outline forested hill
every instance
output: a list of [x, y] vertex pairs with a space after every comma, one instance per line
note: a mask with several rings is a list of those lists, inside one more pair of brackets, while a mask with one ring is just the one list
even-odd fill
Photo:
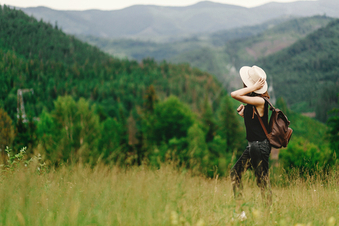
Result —
[[338, 65], [339, 54], [338, 50], [339, 46], [339, 20], [332, 21], [325, 27], [318, 30], [292, 45], [292, 46], [266, 58], [259, 62], [267, 71], [268, 74], [272, 76], [273, 81], [270, 81], [273, 85], [277, 96], [284, 97], [293, 110], [300, 112], [316, 112], [316, 117], [320, 120], [325, 122], [327, 119], [327, 112], [337, 105], [338, 101], [339, 79], [339, 63]]
[[[7, 145], [18, 152], [23, 147], [28, 147], [27, 153], [39, 152], [50, 165], [62, 162], [82, 161], [95, 164], [99, 159], [108, 164], [121, 164], [125, 165], [138, 164], [145, 160], [156, 165], [172, 156], [188, 166], [200, 165], [206, 174], [213, 175], [213, 168], [216, 164], [221, 173], [225, 174], [233, 152], [243, 148], [244, 139], [236, 112], [229, 97], [214, 77], [207, 73], [191, 67], [187, 64], [175, 65], [164, 62], [158, 63], [151, 59], [145, 59], [140, 62], [127, 60], [119, 60], [106, 54], [63, 33], [57, 28], [28, 16], [21, 12], [5, 6], [0, 9], [0, 79], [1, 83], [0, 96], [0, 116], [6, 119], [7, 125], [0, 133], [0, 149], [4, 150]], [[23, 98], [28, 123], [17, 117], [17, 90], [31, 87], [35, 93], [25, 93]], [[34, 116], [39, 117], [39, 121], [34, 121]], [[171, 154], [176, 149], [179, 154]]]
[[[225, 175], [234, 158], [234, 153], [241, 150], [246, 146], [244, 128], [240, 123], [241, 117], [236, 115], [236, 107], [216, 79], [209, 74], [184, 64], [176, 65], [165, 62], [158, 63], [151, 59], [145, 59], [140, 62], [117, 59], [109, 56], [95, 48], [63, 33], [56, 27], [34, 19], [17, 10], [5, 6], [0, 8], [0, 79], [1, 83], [0, 96], [0, 121], [7, 124], [0, 131], [0, 149], [4, 150], [7, 145], [17, 152], [23, 147], [28, 147], [27, 153], [41, 153], [48, 164], [82, 161], [91, 164], [102, 161], [108, 164], [122, 164], [128, 166], [146, 161], [155, 166], [166, 160], [176, 160], [180, 166], [196, 167], [207, 175], [212, 176], [216, 174]], [[297, 115], [291, 115], [294, 122], [292, 127], [295, 135], [301, 143], [313, 140], [317, 142], [314, 150], [318, 153], [323, 144], [322, 138], [326, 127], [310, 118], [308, 123]], [[28, 121], [17, 117], [17, 90], [32, 88], [34, 93], [25, 93], [23, 98]], [[316, 132], [307, 126], [318, 127]], [[40, 119], [36, 121], [31, 116], [36, 116]]]
[[258, 34], [243, 38], [234, 39], [226, 43], [226, 51], [230, 56], [231, 60], [236, 68], [239, 69], [243, 65], [252, 65], [256, 60], [277, 52], [291, 45], [300, 39], [301, 39], [320, 28], [325, 26], [334, 19], [326, 16], [314, 16], [312, 17], [294, 18], [271, 27], [263, 31]]
[[0, 11], [0, 47], [1, 55], [0, 66], [2, 86], [1, 91], [1, 104], [13, 119], [16, 115], [17, 89], [22, 88], [34, 88], [34, 95], [25, 103], [28, 107], [33, 102], [35, 114], [40, 114], [43, 108], [52, 109], [55, 98], [68, 94], [75, 98], [84, 97], [94, 103], [99, 103], [103, 108], [103, 113], [112, 117], [118, 117], [118, 111], [123, 111], [126, 115], [137, 106], [142, 104], [146, 89], [153, 83], [158, 97], [162, 99], [167, 96], [175, 95], [188, 104], [194, 109], [198, 110], [205, 97], [217, 103], [223, 91], [214, 78], [208, 74], [191, 68], [187, 65], [176, 66], [165, 62], [157, 63], [151, 59], [145, 59], [140, 63], [133, 61], [116, 59], [104, 53], [97, 48], [84, 43], [69, 35], [64, 34], [60, 29], [28, 16], [21, 11], [4, 6]]
[[86, 61], [93, 62], [97, 61], [98, 62], [109, 59], [108, 55], [99, 50], [99, 49], [84, 43], [71, 36], [64, 33], [56, 26], [54, 27], [50, 24], [45, 23], [41, 21], [39, 22], [34, 18], [28, 16], [21, 11], [17, 10], [12, 10], [5, 6], [2, 7], [0, 17], [1, 23], [0, 31], [1, 39], [0, 46], [2, 50], [10, 50], [28, 59], [48, 61], [58, 61], [70, 65], [75, 63], [83, 65]]

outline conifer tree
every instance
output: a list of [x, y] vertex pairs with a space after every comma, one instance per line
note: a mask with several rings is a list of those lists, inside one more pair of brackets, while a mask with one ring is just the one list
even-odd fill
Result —
[[112, 160], [116, 162], [120, 156], [119, 157], [120, 152], [122, 131], [123, 129], [121, 124], [114, 118], [112, 118], [108, 117], [106, 120], [101, 123], [100, 132], [101, 136], [98, 149], [100, 153], [102, 156], [103, 161], [107, 163]]
[[239, 120], [237, 117], [235, 108], [234, 108], [230, 98], [229, 95], [227, 95], [222, 99], [220, 108], [218, 112], [219, 127], [218, 132], [223, 140], [224, 138], [226, 142], [226, 152], [232, 152], [236, 150], [241, 146], [241, 142], [242, 138], [239, 122]]
[[328, 132], [329, 139], [331, 146], [331, 147], [336, 153], [338, 157], [339, 153], [339, 108], [335, 108], [337, 109], [334, 109], [330, 112], [331, 116], [327, 123], [329, 127]]
[[206, 141], [207, 143], [213, 141], [213, 139], [216, 134], [217, 126], [215, 121], [213, 111], [210, 102], [209, 102], [207, 97], [205, 97], [203, 110], [202, 115], [202, 122], [207, 132], [206, 133]]
[[154, 111], [155, 104], [157, 103], [158, 99], [156, 92], [153, 85], [152, 83], [146, 91], [146, 94], [144, 98], [144, 112], [151, 113], [151, 115]]
[[153, 85], [150, 85], [147, 89], [144, 96], [143, 101], [143, 106], [138, 112], [139, 115], [141, 120], [141, 147], [146, 153], [146, 150], [151, 147], [150, 146], [154, 140], [154, 126], [155, 122], [154, 111], [155, 106], [158, 102], [158, 98], [156, 94], [156, 92]]
[[6, 146], [11, 147], [14, 139], [14, 129], [13, 127], [11, 118], [8, 115], [1, 107], [0, 109], [0, 151], [1, 155], [4, 155]]
[[27, 126], [24, 122], [23, 117], [22, 119], [21, 114], [16, 124], [16, 128], [14, 144], [16, 150], [18, 150], [23, 147], [27, 147], [30, 142], [30, 135]]
[[136, 138], [137, 130], [136, 126], [136, 122], [132, 114], [132, 112], [127, 120], [128, 138], [128, 143], [130, 146], [134, 146], [139, 143], [138, 139]]
[[288, 116], [288, 115], [290, 112], [288, 107], [285, 101], [281, 96], [280, 98], [278, 98], [276, 102], [275, 107], [278, 108]]

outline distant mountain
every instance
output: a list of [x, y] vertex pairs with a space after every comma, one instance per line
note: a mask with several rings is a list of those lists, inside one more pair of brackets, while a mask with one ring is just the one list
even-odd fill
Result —
[[[176, 63], [181, 62], [188, 62], [192, 66], [213, 74], [227, 87], [229, 91], [240, 87], [242, 83], [241, 83], [238, 72], [241, 66], [246, 65], [253, 65], [257, 60], [275, 53], [283, 49], [288, 47], [300, 39], [301, 39], [318, 29], [327, 25], [327, 24], [334, 19], [323, 16], [313, 16], [315, 17], [297, 18], [286, 21], [279, 24], [273, 24], [257, 34], [250, 35], [247, 37], [228, 40], [223, 46], [214, 46], [198, 48], [191, 51], [184, 51], [169, 60]], [[242, 28], [243, 32], [247, 30], [250, 32], [254, 30], [254, 27], [246, 27]], [[215, 40], [213, 35], [210, 40]], [[222, 35], [219, 39], [221, 40]]]
[[260, 66], [264, 67], [270, 77], [269, 82], [274, 88], [276, 95], [284, 98], [294, 111], [301, 112], [315, 112], [317, 119], [326, 122], [328, 115], [328, 111], [338, 106], [339, 78], [339, 66], [338, 62], [339, 56], [339, 19], [331, 22], [325, 27], [321, 28], [295, 43], [289, 47], [257, 62]]
[[317, 1], [302, 1], [287, 3], [277, 3], [273, 2], [258, 7], [250, 8], [204, 1], [190, 6], [182, 7], [169, 7], [149, 5], [137, 5], [118, 10], [104, 11], [100, 10], [70, 11], [55, 10], [45, 7], [21, 8], [24, 12], [37, 18], [53, 24], [57, 23], [62, 29], [66, 33], [78, 35], [90, 35], [99, 37], [124, 38], [128, 37], [133, 38], [140, 38], [157, 40], [165, 38], [173, 38], [184, 37], [192, 34], [216, 32], [216, 31], [259, 24], [272, 19], [290, 15], [299, 16], [326, 15], [332, 17], [339, 17], [339, 5], [336, 0], [319, 0]]
[[292, 18], [281, 18], [272, 20], [259, 25], [236, 28], [216, 32], [207, 34], [192, 35], [186, 38], [173, 41], [163, 42], [147, 41], [123, 38], [125, 39], [119, 38], [116, 39], [112, 38], [105, 38], [93, 36], [86, 36], [82, 35], [77, 36], [82, 40], [98, 47], [109, 54], [122, 58], [126, 57], [130, 59], [141, 60], [148, 57], [153, 58], [157, 61], [168, 60], [173, 58], [182, 53], [207, 47], [216, 48], [224, 47], [226, 42], [235, 39], [241, 39], [256, 35], [281, 23], [291, 19]]
[[328, 24], [333, 18], [322, 16], [313, 16], [315, 17], [295, 18], [283, 18], [271, 21], [255, 26], [249, 26], [227, 30], [205, 35], [196, 35], [190, 38], [173, 42], [161, 43], [128, 39], [108, 39], [91, 36], [81, 36], [81, 39], [91, 44], [96, 46], [110, 54], [124, 58], [125, 57], [132, 59], [141, 60], [148, 57], [153, 58], [159, 62], [164, 60], [176, 63], [188, 63], [192, 66], [208, 72], [216, 76], [221, 83], [229, 90], [239, 87], [240, 83], [238, 73], [239, 66], [252, 64], [257, 60], [261, 58], [285, 48], [314, 31]]
[[326, 26], [333, 19], [325, 16], [312, 16], [314, 17], [295, 18], [282, 23], [276, 26], [273, 26], [258, 34], [240, 39], [236, 39], [229, 41], [226, 45], [226, 51], [231, 58], [232, 63], [238, 70], [242, 65], [249, 64], [253, 64], [257, 60], [272, 54], [281, 50], [291, 45], [300, 39], [304, 38], [304, 37], [322, 27]]

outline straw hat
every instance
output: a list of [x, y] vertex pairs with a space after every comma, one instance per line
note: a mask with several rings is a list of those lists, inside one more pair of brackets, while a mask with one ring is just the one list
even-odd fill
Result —
[[[260, 78], [264, 78], [266, 79], [266, 75], [265, 71], [261, 68], [257, 66], [253, 66], [251, 67], [247, 66], [243, 66], [240, 70], [240, 75], [243, 82], [247, 87], [253, 86], [259, 79]], [[255, 91], [254, 92], [258, 94], [262, 94], [266, 92], [268, 87], [266, 80], [264, 86], [260, 89]]]

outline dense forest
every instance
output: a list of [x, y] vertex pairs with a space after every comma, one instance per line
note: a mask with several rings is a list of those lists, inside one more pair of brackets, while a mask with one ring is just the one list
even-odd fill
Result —
[[[108, 164], [130, 165], [148, 163], [155, 166], [166, 160], [172, 160], [183, 166], [196, 168], [210, 176], [216, 173], [224, 175], [236, 157], [246, 145], [243, 125], [240, 117], [236, 115], [236, 104], [213, 76], [184, 64], [171, 64], [164, 61], [159, 63], [152, 59], [145, 59], [140, 62], [116, 59], [104, 53], [97, 48], [84, 43], [73, 37], [65, 34], [56, 26], [35, 19], [18, 10], [3, 6], [0, 11], [0, 79], [2, 83], [0, 108], [1, 138], [0, 148], [3, 154], [6, 145], [16, 151], [26, 146], [28, 154], [41, 153], [46, 163], [57, 166], [61, 163], [82, 161], [91, 164], [101, 161]], [[292, 112], [288, 113], [296, 123], [292, 124], [295, 134], [296, 144], [290, 146], [302, 151], [306, 144], [312, 146], [311, 154], [322, 152], [321, 161], [327, 162], [333, 152], [327, 141], [323, 139], [326, 129], [325, 125], [310, 119]], [[22, 94], [26, 115], [23, 115], [22, 108], [18, 105], [19, 89], [33, 89]], [[285, 164], [299, 166], [286, 155]], [[283, 99], [276, 104], [289, 112]], [[317, 131], [311, 130], [317, 126]]]

